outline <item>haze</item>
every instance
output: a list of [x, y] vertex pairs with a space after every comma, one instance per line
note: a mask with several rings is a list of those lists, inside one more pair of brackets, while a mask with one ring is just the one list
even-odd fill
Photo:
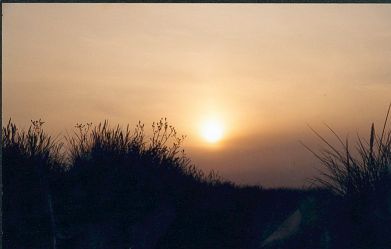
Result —
[[[299, 139], [311, 146], [319, 144], [307, 126], [308, 124], [327, 136], [322, 122], [327, 123], [343, 136], [349, 134], [353, 138], [357, 131], [364, 136], [368, 135], [371, 122], [380, 129], [391, 97], [391, 5], [251, 4], [3, 4], [2, 49], [3, 125], [10, 117], [19, 125], [27, 127], [31, 119], [44, 119], [47, 132], [64, 135], [77, 122], [98, 122], [107, 119], [112, 123], [136, 125], [139, 119], [147, 126], [164, 116], [182, 134], [186, 134], [185, 149], [195, 165], [205, 170], [216, 170], [225, 178], [242, 184], [261, 184], [268, 187], [304, 185], [307, 177], [315, 176], [318, 163], [308, 151], [299, 144]], [[213, 146], [207, 143], [200, 134], [200, 125], [208, 118], [218, 119], [224, 126], [224, 138]]]

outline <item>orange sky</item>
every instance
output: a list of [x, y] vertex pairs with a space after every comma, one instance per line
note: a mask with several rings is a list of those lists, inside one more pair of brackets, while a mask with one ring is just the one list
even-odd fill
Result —
[[[167, 117], [180, 133], [187, 135], [186, 151], [196, 165], [205, 170], [215, 169], [228, 179], [241, 183], [258, 183], [268, 186], [302, 186], [306, 177], [314, 175], [315, 160], [297, 141], [302, 140], [312, 145], [315, 141], [306, 125], [310, 125], [323, 132], [322, 122], [326, 122], [343, 135], [359, 132], [367, 136], [371, 121], [380, 126], [391, 98], [391, 5], [251, 4], [3, 4], [3, 58], [3, 125], [11, 116], [18, 125], [27, 126], [30, 119], [44, 118], [49, 132], [54, 134], [63, 133], [77, 122], [98, 122], [108, 118], [111, 123], [136, 124], [139, 119], [148, 125], [162, 117]], [[215, 146], [208, 145], [199, 134], [200, 124], [207, 118], [218, 118], [225, 126], [224, 138]]]

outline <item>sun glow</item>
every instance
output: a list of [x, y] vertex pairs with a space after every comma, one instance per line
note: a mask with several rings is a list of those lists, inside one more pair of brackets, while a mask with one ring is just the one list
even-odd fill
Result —
[[215, 143], [222, 139], [224, 131], [224, 129], [222, 123], [217, 120], [212, 120], [212, 119], [204, 122], [201, 127], [201, 134], [204, 139], [208, 142], [211, 143]]

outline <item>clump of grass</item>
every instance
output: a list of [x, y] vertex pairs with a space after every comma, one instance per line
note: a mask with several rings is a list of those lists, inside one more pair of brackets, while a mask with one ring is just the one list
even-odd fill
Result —
[[151, 165], [166, 167], [170, 168], [186, 176], [191, 176], [194, 180], [211, 184], [217, 184], [223, 180], [214, 170], [207, 174], [194, 166], [186, 155], [182, 146], [185, 136], [179, 136], [175, 128], [167, 122], [167, 118], [162, 118], [157, 122], [153, 122], [152, 127], [152, 134], [148, 140], [145, 133], [144, 124], [139, 121], [132, 133], [128, 125], [124, 130], [118, 125], [112, 129], [107, 120], [95, 126], [91, 123], [81, 124], [76, 124], [74, 133], [65, 137], [68, 145], [67, 157], [69, 165], [74, 166], [83, 161], [94, 160], [99, 160], [103, 157], [114, 159], [122, 159], [131, 164], [137, 159], [146, 162], [150, 162]]
[[[85, 222], [112, 222], [126, 228], [141, 219], [162, 202], [169, 202], [177, 208], [177, 212], [186, 212], [186, 207], [192, 206], [194, 196], [201, 197], [203, 191], [222, 183], [221, 177], [213, 171], [207, 175], [192, 164], [182, 148], [185, 137], [178, 135], [174, 127], [168, 124], [167, 119], [162, 119], [152, 124], [152, 135], [148, 138], [140, 121], [132, 131], [128, 126], [124, 129], [117, 125], [113, 127], [106, 121], [95, 126], [90, 123], [76, 124], [74, 133], [65, 137], [67, 148], [44, 132], [42, 120], [31, 121], [31, 125], [27, 131], [19, 129], [11, 120], [2, 129], [2, 142], [4, 182], [4, 201], [3, 210], [7, 218], [4, 222], [7, 245], [18, 243], [23, 247], [33, 241], [37, 244], [36, 248], [56, 248], [57, 243], [74, 236], [74, 227]], [[32, 222], [30, 213], [37, 213], [37, 220]], [[42, 246], [42, 243], [50, 243], [50, 246]]]
[[[31, 125], [27, 131], [18, 129], [14, 123], [10, 119], [7, 125], [2, 128], [2, 143], [4, 182], [4, 213], [8, 215], [16, 213], [19, 218], [18, 222], [26, 222], [22, 225], [29, 227], [23, 231], [36, 230], [47, 235], [51, 236], [51, 242], [55, 248], [56, 242], [56, 233], [57, 231], [53, 206], [52, 189], [51, 189], [53, 180], [57, 173], [61, 173], [62, 159], [61, 150], [62, 144], [53, 139], [43, 131], [43, 121], [39, 120], [31, 120]], [[19, 228], [20, 223], [16, 224], [11, 224], [7, 218], [5, 221], [5, 229], [8, 239], [16, 234], [20, 235]], [[38, 212], [30, 207], [40, 206], [43, 210], [39, 210], [37, 217], [41, 220], [37, 223], [36, 221], [28, 222], [32, 218], [27, 216], [32, 210]], [[49, 222], [48, 228], [44, 226], [45, 222]]]
[[333, 129], [326, 125], [338, 141], [341, 147], [334, 146], [316, 131], [310, 127], [317, 137], [322, 141], [325, 146], [319, 152], [315, 152], [307, 146], [302, 144], [321, 161], [320, 176], [310, 180], [316, 185], [331, 191], [341, 198], [336, 199], [341, 206], [330, 208], [335, 211], [339, 209], [333, 216], [337, 216], [336, 227], [342, 227], [343, 240], [350, 244], [352, 248], [387, 248], [391, 242], [390, 238], [391, 234], [385, 227], [389, 225], [391, 220], [391, 131], [387, 126], [391, 107], [391, 103], [388, 108], [386, 116], [381, 132], [376, 132], [373, 122], [370, 129], [369, 141], [357, 134], [357, 141], [355, 146], [351, 146], [347, 138], [343, 141], [341, 138]]
[[369, 142], [357, 134], [357, 139], [356, 150], [352, 150], [347, 137], [344, 142], [341, 138], [333, 129], [326, 125], [328, 129], [332, 132], [339, 142], [342, 148], [341, 150], [334, 146], [316, 131], [310, 127], [319, 139], [327, 146], [319, 152], [315, 152], [307, 146], [302, 144], [319, 159], [323, 168], [320, 170], [321, 176], [312, 179], [312, 181], [331, 190], [337, 194], [346, 197], [355, 197], [360, 198], [383, 192], [390, 180], [391, 158], [391, 130], [386, 130], [391, 106], [390, 103], [381, 133], [377, 135], [373, 122], [370, 131]]
[[23, 130], [19, 130], [14, 123], [10, 119], [7, 125], [2, 128], [2, 146], [3, 150], [8, 151], [7, 155], [11, 153], [11, 152], [19, 154], [29, 158], [34, 158], [39, 159], [45, 161], [50, 161], [49, 164], [61, 158], [60, 151], [62, 147], [62, 143], [58, 143], [43, 131], [43, 126], [44, 122], [40, 120], [31, 120], [31, 124], [27, 132]]

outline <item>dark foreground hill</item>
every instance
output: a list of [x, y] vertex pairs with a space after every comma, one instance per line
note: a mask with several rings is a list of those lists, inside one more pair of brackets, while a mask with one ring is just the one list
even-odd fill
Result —
[[181, 149], [182, 137], [178, 137], [174, 128], [162, 120], [153, 125], [152, 137], [149, 142], [144, 135], [143, 125], [139, 124], [133, 134], [129, 129], [110, 128], [106, 122], [93, 128], [89, 124], [77, 126], [78, 132], [67, 140], [67, 154], [63, 153], [60, 143], [52, 140], [42, 131], [42, 123], [35, 121], [27, 132], [21, 131], [11, 122], [2, 130], [3, 184], [3, 248], [34, 249], [58, 248], [135, 249], [188, 249], [195, 248], [200, 249], [305, 248], [390, 248], [391, 200], [389, 193], [385, 194], [387, 201], [377, 199], [358, 207], [327, 190], [317, 189], [298, 190], [292, 189], [265, 189], [253, 186], [238, 186], [222, 180], [214, 173], [206, 175], [192, 165]]

